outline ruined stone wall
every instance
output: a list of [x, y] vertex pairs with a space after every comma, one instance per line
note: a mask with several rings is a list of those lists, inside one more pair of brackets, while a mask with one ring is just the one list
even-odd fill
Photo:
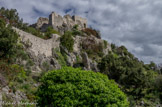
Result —
[[49, 16], [49, 24], [52, 25], [58, 26], [62, 26], [63, 22], [63, 20], [62, 16], [61, 16], [54, 12], [52, 12]]
[[87, 20], [86, 19], [79, 16], [74, 16], [72, 17], [75, 22], [75, 24], [77, 24], [81, 26], [82, 28], [86, 28], [87, 26]]
[[37, 22], [37, 28], [41, 28], [44, 24], [48, 24], [49, 22], [48, 18], [46, 18], [40, 17]]
[[52, 12], [49, 16], [49, 25], [51, 25], [55, 27], [63, 27], [61, 26], [65, 25], [69, 28], [71, 28], [75, 25], [78, 24], [80, 28], [81, 29], [88, 27], [87, 26], [87, 20], [84, 18], [77, 16], [75, 16], [71, 17], [70, 15], [66, 15], [63, 17], [54, 12]]
[[32, 45], [29, 47], [29, 50], [33, 52], [35, 55], [36, 56], [38, 56], [38, 54], [43, 54], [47, 57], [53, 56], [52, 55], [52, 49], [54, 48], [58, 48], [60, 43], [59, 39], [60, 37], [59, 35], [55, 34], [53, 34], [52, 38], [47, 40], [42, 39], [31, 34], [23, 31], [19, 29], [13, 27], [13, 29], [20, 35], [21, 41], [24, 43], [28, 43]]
[[64, 19], [64, 23], [69, 27], [72, 28], [75, 24], [75, 23], [71, 16], [70, 15], [66, 15], [62, 18]]

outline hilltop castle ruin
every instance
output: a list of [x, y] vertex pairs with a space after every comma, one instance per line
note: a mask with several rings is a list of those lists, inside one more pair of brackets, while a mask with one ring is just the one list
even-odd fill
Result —
[[56, 30], [62, 33], [68, 30], [71, 30], [72, 29], [74, 25], [78, 25], [79, 30], [80, 29], [83, 29], [87, 27], [87, 20], [84, 18], [77, 16], [75, 16], [75, 15], [71, 17], [70, 15], [66, 15], [62, 17], [62, 16], [54, 12], [52, 12], [49, 16], [49, 18], [45, 18], [41, 17], [39, 18], [36, 24], [36, 27], [42, 30], [43, 31], [47, 29], [47, 27], [51, 26]]

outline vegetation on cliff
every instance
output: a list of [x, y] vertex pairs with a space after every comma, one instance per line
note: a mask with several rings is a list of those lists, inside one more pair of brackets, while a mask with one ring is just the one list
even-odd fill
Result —
[[72, 52], [73, 51], [74, 41], [73, 37], [71, 32], [68, 31], [66, 32], [65, 33], [60, 39], [61, 45], [66, 48], [69, 52]]
[[129, 97], [130, 103], [131, 101], [131, 106], [136, 106], [133, 104], [137, 104], [137, 102], [140, 106], [141, 102], [139, 101], [143, 100], [145, 104], [142, 106], [155, 106], [157, 102], [161, 99], [161, 92], [159, 91], [155, 88], [155, 84], [159, 84], [161, 80], [160, 77], [160, 73], [159, 75], [156, 69], [155, 71], [156, 67], [155, 64], [152, 64], [146, 65], [142, 62], [140, 61], [129, 52], [127, 50], [124, 46], [118, 47], [117, 47], [114, 45], [112, 45], [112, 49], [113, 51], [109, 53], [109, 54], [102, 58], [101, 62], [98, 65], [100, 69], [100, 72], [106, 74], [109, 78], [115, 80], [119, 85], [120, 83], [121, 88]]
[[2, 19], [0, 19], [0, 51], [1, 49], [0, 54], [0, 58], [7, 58], [9, 59], [15, 55], [15, 53], [17, 45], [18, 36], [17, 33], [12, 30], [11, 26], [6, 26], [6, 24], [4, 20]]

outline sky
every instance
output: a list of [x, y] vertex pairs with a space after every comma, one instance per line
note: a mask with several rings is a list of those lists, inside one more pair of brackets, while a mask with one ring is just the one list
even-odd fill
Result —
[[138, 58], [146, 63], [153, 61], [158, 64], [158, 63], [162, 63], [162, 6], [162, 0], [0, 0], [0, 7], [11, 8], [17, 9], [21, 18], [23, 18], [25, 22], [27, 22], [31, 24], [36, 22], [39, 17], [47, 17], [53, 11], [62, 15], [68, 14], [73, 15], [78, 15], [87, 18], [88, 22], [88, 25], [96, 29], [100, 30], [103, 39], [107, 40], [110, 43], [114, 43], [118, 46], [123, 45], [128, 49], [128, 51], [132, 53]]

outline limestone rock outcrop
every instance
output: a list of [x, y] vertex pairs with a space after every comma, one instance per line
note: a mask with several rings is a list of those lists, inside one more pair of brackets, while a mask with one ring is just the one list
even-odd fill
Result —
[[82, 55], [83, 61], [84, 67], [85, 65], [85, 70], [90, 70], [91, 69], [90, 64], [90, 63], [87, 53], [83, 53]]

